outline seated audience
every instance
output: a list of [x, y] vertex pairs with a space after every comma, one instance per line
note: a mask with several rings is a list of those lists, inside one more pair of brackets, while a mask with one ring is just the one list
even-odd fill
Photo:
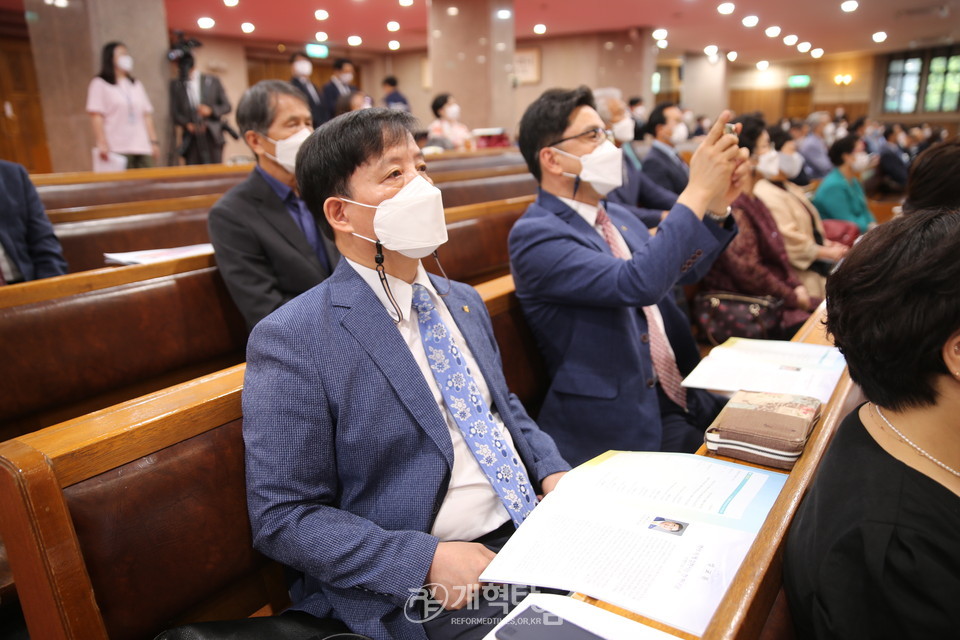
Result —
[[607, 201], [618, 203], [638, 216], [647, 227], [654, 229], [676, 202], [676, 194], [656, 184], [641, 169], [642, 165], [631, 144], [633, 137], [633, 120], [629, 115], [618, 88], [601, 88], [593, 92], [598, 114], [604, 122], [604, 126], [613, 132], [614, 142], [623, 152], [623, 184], [607, 194]]
[[38, 194], [24, 167], [18, 164], [0, 160], [0, 285], [10, 284], [61, 275], [67, 273], [67, 264], [63, 257], [60, 243], [46, 214]]
[[829, 116], [826, 112], [820, 111], [810, 115], [807, 120], [808, 133], [798, 142], [798, 150], [805, 160], [805, 171], [809, 180], [814, 180], [822, 178], [830, 172], [832, 167], [828, 151], [828, 146], [825, 140], [827, 127], [831, 124]]
[[450, 93], [441, 93], [434, 98], [431, 108], [436, 118], [429, 126], [429, 133], [432, 145], [441, 140], [442, 147], [458, 150], [465, 150], [472, 147], [473, 140], [471, 131], [466, 125], [459, 121], [461, 110], [460, 106]]
[[[740, 231], [703, 279], [703, 288], [713, 291], [721, 291], [756, 296], [770, 296], [785, 301], [780, 329], [772, 338], [790, 338], [821, 300], [813, 297], [797, 277], [789, 262], [783, 240], [773, 217], [764, 202], [756, 196], [755, 189], [758, 184], [767, 182], [765, 177], [776, 177], [779, 173], [777, 152], [771, 147], [764, 121], [756, 117], [748, 116], [738, 120], [742, 127], [739, 137], [740, 146], [749, 151], [751, 172], [743, 179], [743, 192], [733, 203], [731, 211]], [[770, 189], [777, 189], [768, 183]]]
[[829, 151], [829, 158], [835, 167], [821, 182], [813, 199], [813, 203], [824, 219], [844, 220], [856, 224], [861, 234], [877, 223], [868, 206], [866, 197], [857, 176], [868, 167], [870, 159], [865, 150], [864, 142], [854, 136], [848, 136], [833, 143]]
[[[297, 573], [291, 591], [295, 610], [342, 620], [355, 632], [374, 638], [481, 638], [511, 608], [510, 593], [479, 592], [478, 576], [537, 503], [537, 494], [549, 494], [568, 467], [550, 437], [541, 432], [506, 385], [490, 319], [483, 301], [472, 287], [427, 274], [420, 261], [447, 240], [441, 194], [428, 180], [422, 154], [413, 139], [414, 118], [406, 112], [380, 108], [348, 113], [321, 126], [304, 144], [298, 156], [297, 180], [305, 200], [343, 256], [330, 278], [260, 322], [250, 337], [243, 400], [248, 505], [255, 547]], [[479, 604], [462, 610], [470, 594], [477, 594]]]
[[682, 120], [682, 113], [678, 107], [671, 103], [664, 103], [657, 106], [651, 113], [646, 125], [646, 132], [652, 135], [654, 139], [650, 151], [644, 159], [642, 170], [652, 181], [676, 194], [680, 194], [687, 187], [689, 179], [689, 168], [676, 151], [675, 146], [687, 140], [687, 129]]
[[754, 194], [767, 208], [775, 221], [794, 273], [813, 298], [823, 298], [825, 294], [825, 277], [847, 250], [846, 245], [827, 238], [819, 213], [801, 188], [790, 182], [789, 178], [799, 172], [803, 163], [802, 157], [794, 151], [795, 144], [788, 134], [778, 127], [770, 127], [767, 132], [778, 154], [779, 175], [773, 175], [757, 181], [754, 187]]
[[294, 172], [298, 149], [313, 128], [310, 110], [303, 93], [291, 84], [278, 81], [262, 81], [246, 91], [237, 109], [237, 123], [245, 141], [257, 157], [257, 165], [246, 180], [226, 193], [211, 209], [208, 224], [218, 266], [233, 300], [243, 315], [249, 330], [276, 308], [319, 283], [331, 273], [339, 258], [336, 247], [318, 231], [317, 222], [298, 193]]
[[382, 89], [384, 94], [384, 103], [387, 108], [395, 109], [410, 112], [411, 110], [408, 100], [398, 89], [398, 81], [395, 76], [391, 75], [384, 78], [382, 85]]
[[947, 141], [929, 148], [918, 156], [911, 168], [907, 185], [906, 199], [903, 205], [903, 212], [907, 213], [930, 208], [944, 208], [955, 209], [960, 208], [960, 180], [956, 179], [957, 168], [960, 167], [960, 137], [955, 137]]
[[893, 126], [888, 125], [884, 130], [884, 144], [880, 147], [879, 156], [879, 164], [877, 168], [880, 180], [878, 191], [885, 194], [894, 193], [902, 193], [906, 186], [909, 163], [909, 156], [905, 150], [901, 148], [897, 142], [897, 132]]
[[795, 517], [786, 540], [784, 584], [798, 638], [953, 638], [960, 627], [960, 544], [960, 428], [960, 271], [960, 207], [922, 210], [893, 220], [868, 233], [850, 252], [827, 284], [827, 328], [868, 402], [851, 412], [841, 424]]
[[609, 449], [636, 450], [693, 451], [703, 442], [703, 432], [722, 407], [722, 401], [708, 392], [680, 387], [680, 379], [697, 365], [700, 356], [687, 320], [670, 295], [675, 284], [697, 281], [736, 232], [727, 208], [739, 192], [745, 157], [736, 147], [736, 136], [721, 133], [730, 115], [724, 113], [692, 158], [690, 183], [652, 237], [634, 215], [602, 197], [622, 182], [622, 153], [608, 141], [588, 87], [573, 90], [549, 89], [526, 109], [519, 127], [519, 147], [540, 188], [537, 199], [516, 223], [509, 236], [510, 260], [518, 298], [544, 358], [551, 381], [537, 422], [554, 437], [563, 455], [572, 463], [581, 463]]
[[360, 90], [356, 90], [338, 98], [335, 106], [334, 117], [341, 115], [345, 113], [371, 107], [370, 100], [366, 93]]

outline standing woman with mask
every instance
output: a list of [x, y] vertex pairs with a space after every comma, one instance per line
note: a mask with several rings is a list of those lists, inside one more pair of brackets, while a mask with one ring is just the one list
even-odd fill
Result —
[[103, 47], [100, 73], [89, 84], [86, 109], [90, 115], [98, 153], [102, 160], [108, 160], [108, 151], [123, 154], [127, 159], [127, 168], [150, 168], [159, 157], [159, 144], [153, 120], [153, 108], [142, 84], [130, 75], [133, 68], [133, 60], [124, 44], [119, 42], [110, 42]]
[[764, 121], [756, 117], [746, 116], [735, 121], [743, 126], [738, 140], [741, 147], [748, 149], [752, 170], [743, 180], [743, 193], [732, 203], [732, 214], [739, 228], [739, 233], [714, 263], [713, 268], [702, 280], [706, 289], [756, 296], [771, 296], [784, 300], [784, 309], [779, 334], [771, 337], [789, 338], [807, 318], [820, 301], [812, 296], [795, 274], [789, 262], [783, 239], [767, 206], [756, 195], [757, 185], [767, 177], [779, 174], [778, 155], [771, 145]]
[[869, 157], [865, 150], [865, 144], [854, 134], [833, 142], [829, 150], [829, 157], [835, 168], [825, 177], [818, 188], [813, 200], [814, 204], [824, 219], [846, 220], [857, 225], [862, 234], [877, 223], [868, 206], [865, 194], [857, 176], [869, 166]]
[[768, 151], [766, 166], [760, 166], [768, 172], [772, 170], [772, 160], [776, 155], [778, 167], [776, 172], [765, 176], [754, 185], [754, 195], [768, 208], [779, 230], [791, 265], [796, 276], [812, 296], [822, 298], [825, 294], [825, 277], [846, 252], [847, 246], [826, 238], [820, 214], [801, 188], [791, 182], [793, 177], [802, 173], [804, 159], [796, 150], [795, 144], [788, 134], [779, 127], [769, 127], [768, 132], [773, 147]]
[[433, 140], [443, 139], [450, 143], [452, 149], [459, 150], [468, 150], [473, 148], [473, 138], [470, 130], [466, 125], [459, 121], [461, 110], [460, 106], [450, 93], [441, 93], [432, 101], [431, 108], [437, 119], [432, 122], [429, 128], [429, 137]]

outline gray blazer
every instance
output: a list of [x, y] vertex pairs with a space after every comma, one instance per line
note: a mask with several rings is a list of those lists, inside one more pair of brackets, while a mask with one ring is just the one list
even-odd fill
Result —
[[[250, 330], [263, 318], [286, 302], [323, 281], [332, 271], [332, 266], [322, 264], [284, 204], [263, 177], [255, 169], [246, 180], [226, 193], [211, 209], [208, 222], [210, 238], [215, 250], [217, 264], [234, 301], [244, 317]], [[318, 231], [331, 262], [335, 266], [340, 256], [334, 244]]]

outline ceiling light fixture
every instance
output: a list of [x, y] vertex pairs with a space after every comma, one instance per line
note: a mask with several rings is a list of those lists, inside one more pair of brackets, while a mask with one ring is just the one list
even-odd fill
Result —
[[252, 33], [255, 29], [255, 25], [249, 22], [245, 22], [241, 24], [241, 28], [242, 32], [247, 34]]
[[731, 51], [726, 54], [728, 61], [733, 62], [737, 59], [738, 55], [736, 51]]
[[504, 20], [510, 19], [512, 16], [511, 10], [507, 9], [499, 9], [496, 14], [497, 18]]
[[447, 16], [456, 16], [459, 14], [459, 10], [457, 6], [451, 6], [446, 9]]
[[652, 32], [652, 37], [656, 40], [662, 40], [666, 39], [668, 35], [668, 31], [663, 28], [658, 28]]
[[398, 22], [394, 21], [389, 21], [386, 26], [387, 30], [391, 32], [395, 32], [399, 30], [400, 29], [400, 25]]
[[802, 42], [797, 45], [798, 52], [805, 53], [809, 51], [810, 51], [812, 45], [808, 42]]
[[323, 42], [327, 41], [328, 37], [327, 33], [322, 31], [318, 31], [315, 35], [315, 39], [319, 42]]
[[657, 43], [657, 47], [661, 49], [664, 49], [668, 47], [668, 41], [664, 39], [665, 40], [658, 40]]
[[413, 2], [413, 0], [399, 0], [399, 5], [403, 7], [407, 7], [412, 6]]
[[401, 47], [399, 41], [395, 40], [391, 40], [388, 44], [388, 48], [391, 50], [397, 50]]
[[362, 44], [362, 38], [356, 35], [352, 35], [347, 38], [347, 42], [349, 46], [358, 46]]
[[773, 38], [778, 37], [781, 32], [781, 28], [778, 26], [771, 26], [765, 29], [765, 33], [768, 37]]
[[197, 24], [199, 28], [204, 29], [209, 29], [215, 26], [215, 22], [212, 18], [208, 17], [202, 17], [197, 20]]
[[849, 13], [855, 11], [859, 6], [857, 0], [847, 0], [841, 3], [840, 7], [843, 12]]
[[884, 42], [887, 38], [886, 32], [880, 31], [873, 34], [872, 38], [875, 43], [880, 43]]
[[315, 11], [314, 15], [316, 20], [321, 21], [329, 19], [329, 13], [325, 10], [320, 9]]
[[716, 56], [718, 52], [718, 46], [714, 45], [709, 45], [704, 48], [704, 53], [708, 56]]
[[538, 24], [533, 27], [533, 32], [536, 34], [541, 35], [546, 33], [546, 26], [543, 24]]
[[735, 5], [730, 2], [725, 2], [717, 6], [717, 12], [723, 15], [728, 15], [733, 13], [735, 9]]
[[225, 6], [230, 7], [234, 7], [238, 5], [239, 0], [223, 0]]
[[742, 19], [742, 24], [746, 27], [751, 28], [756, 26], [759, 22], [759, 18], [754, 15], [748, 15]]
[[766, 71], [769, 67], [769, 62], [765, 60], [761, 60], [756, 63], [756, 68], [761, 71]]
[[783, 43], [788, 46], [792, 46], [796, 44], [799, 40], [798, 36], [790, 34], [783, 38]]

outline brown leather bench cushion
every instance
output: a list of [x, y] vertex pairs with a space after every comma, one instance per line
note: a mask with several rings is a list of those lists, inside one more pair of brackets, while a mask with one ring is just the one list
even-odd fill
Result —
[[[0, 441], [47, 425], [30, 421], [31, 414], [74, 403], [216, 359], [217, 369], [241, 362], [247, 333], [215, 266], [201, 269], [37, 303], [0, 309], [0, 334], [8, 338], [0, 342], [0, 379], [6, 380], [6, 389], [0, 396]], [[140, 388], [124, 400], [174, 383], [167, 380], [155, 388]], [[97, 407], [86, 407], [86, 412], [121, 401], [114, 398]]]
[[[246, 577], [255, 584], [269, 561], [253, 550], [247, 512], [241, 420], [237, 420], [64, 489], [64, 494], [110, 639], [118, 640], [149, 637], [185, 618], [198, 603], [203, 603]], [[267, 583], [263, 582], [264, 594], [271, 590]], [[270, 601], [267, 594], [260, 601]]]
[[61, 243], [71, 273], [105, 266], [103, 254], [107, 252], [122, 252], [176, 247], [210, 242], [207, 227], [208, 209], [204, 208], [91, 220], [56, 224], [54, 230]]
[[512, 175], [441, 183], [436, 186], [441, 190], [444, 207], [449, 207], [465, 205], [536, 194], [538, 184], [531, 174], [525, 173]]
[[62, 185], [48, 185], [36, 187], [45, 209], [59, 209], [73, 207], [169, 198], [181, 196], [217, 193], [224, 193], [235, 185], [243, 181], [249, 174], [249, 169], [245, 168], [241, 172], [215, 176], [187, 176], [166, 178], [162, 180], [148, 179], [123, 180]]

